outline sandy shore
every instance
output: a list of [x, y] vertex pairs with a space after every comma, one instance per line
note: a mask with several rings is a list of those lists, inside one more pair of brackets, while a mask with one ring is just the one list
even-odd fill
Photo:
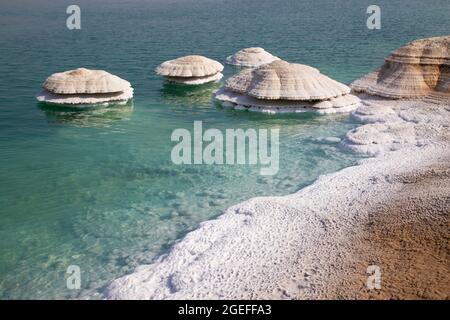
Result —
[[414, 172], [391, 177], [403, 186], [387, 201], [374, 203], [366, 221], [358, 230], [363, 241], [355, 248], [358, 261], [349, 261], [349, 268], [362, 269], [368, 260], [382, 267], [382, 290], [359, 290], [362, 282], [366, 281], [366, 275], [347, 278], [347, 285], [342, 295], [349, 298], [416, 299], [448, 299], [450, 291], [449, 262], [449, 229], [448, 221], [450, 210], [450, 168], [448, 158]]
[[[282, 197], [270, 197], [254, 198], [230, 208], [217, 219], [205, 222], [196, 230], [187, 235], [153, 264], [137, 268], [134, 273], [113, 281], [104, 292], [104, 298], [121, 299], [306, 299], [356, 298], [397, 299], [413, 298], [448, 299], [450, 291], [450, 279], [448, 270], [449, 246], [450, 182], [450, 107], [446, 105], [428, 105], [418, 101], [396, 102], [363, 97], [364, 104], [352, 115], [368, 123], [348, 133], [342, 147], [376, 156], [363, 160], [360, 164], [329, 175], [319, 177], [316, 182], [294, 194]], [[370, 264], [378, 266], [381, 273], [381, 289], [367, 289], [367, 268]]]

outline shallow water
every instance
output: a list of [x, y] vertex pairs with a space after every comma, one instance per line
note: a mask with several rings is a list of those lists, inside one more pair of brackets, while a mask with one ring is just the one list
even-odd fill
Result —
[[[151, 72], [158, 63], [184, 54], [199, 53], [221, 61], [228, 55], [244, 47], [259, 45], [286, 60], [313, 65], [335, 79], [347, 83], [377, 66], [388, 52], [411, 39], [448, 33], [448, 1], [400, 1], [379, 1], [382, 8], [382, 30], [372, 32], [365, 27], [366, 9], [370, 1], [316, 1], [312, 2], [263, 0], [239, 1], [234, 0], [88, 1], [78, 1], [82, 11], [82, 31], [68, 31], [65, 26], [65, 9], [71, 3], [64, 1], [29, 1], [0, 4], [0, 163], [0, 298], [95, 298], [107, 281], [131, 271], [135, 266], [149, 262], [200, 222], [217, 216], [224, 208], [253, 196], [289, 194], [312, 182], [318, 175], [335, 171], [354, 163], [357, 157], [340, 149], [337, 143], [323, 142], [320, 138], [342, 136], [357, 124], [345, 115], [319, 116], [310, 114], [273, 116], [225, 110], [211, 103], [210, 93], [220, 85], [208, 85], [189, 90], [165, 84]], [[194, 120], [202, 120], [205, 128], [280, 128], [280, 172], [274, 177], [261, 177], [257, 166], [175, 166], [170, 159], [172, 131], [177, 128], [192, 129]], [[51, 73], [80, 66], [105, 69], [130, 81], [135, 89], [135, 100], [124, 106], [86, 110], [68, 110], [37, 104], [34, 97], [44, 79]], [[82, 290], [66, 289], [65, 271], [69, 265], [79, 265], [82, 273]], [[226, 67], [225, 76], [233, 74], [237, 69]]]

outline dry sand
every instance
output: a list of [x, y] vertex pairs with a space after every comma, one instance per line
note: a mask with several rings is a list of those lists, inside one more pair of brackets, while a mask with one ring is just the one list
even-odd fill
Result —
[[[450, 159], [448, 158], [414, 172], [397, 175], [387, 175], [383, 178], [391, 184], [397, 184], [401, 186], [389, 199], [382, 201], [367, 201], [367, 216], [356, 229], [356, 233], [349, 236], [346, 242], [352, 253], [352, 259], [343, 259], [337, 262], [340, 268], [351, 271], [343, 271], [342, 276], [333, 278], [328, 284], [329, 291], [318, 298], [373, 299], [448, 299], [450, 292], [449, 259], [450, 170]], [[381, 276], [381, 290], [369, 290], [366, 285], [368, 264], [380, 266]]]

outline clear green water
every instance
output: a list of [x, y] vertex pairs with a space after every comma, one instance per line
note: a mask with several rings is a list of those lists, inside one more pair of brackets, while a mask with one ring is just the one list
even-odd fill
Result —
[[[281, 195], [291, 193], [312, 182], [318, 175], [335, 171], [353, 163], [356, 157], [341, 150], [338, 145], [318, 142], [317, 137], [340, 137], [357, 125], [345, 116], [272, 116], [222, 110], [211, 103], [210, 94], [216, 86], [212, 85], [189, 91], [164, 85], [151, 71], [158, 63], [184, 54], [199, 53], [222, 61], [226, 56], [244, 47], [261, 46], [287, 60], [313, 65], [335, 79], [347, 83], [374, 68], [389, 51], [414, 38], [449, 33], [449, 1], [378, 1], [382, 8], [382, 31], [370, 31], [365, 27], [366, 9], [372, 1], [305, 1], [243, 0], [77, 1], [82, 11], [82, 31], [68, 31], [65, 26], [67, 1], [20, 1], [0, 5], [0, 298], [96, 298], [107, 281], [129, 272], [137, 265], [148, 263], [200, 222], [217, 216], [224, 208], [256, 195]], [[176, 166], [170, 162], [171, 132], [177, 128], [192, 128], [193, 120], [203, 120], [205, 128], [281, 128], [280, 172], [274, 177], [261, 177], [256, 166]], [[130, 81], [136, 90], [133, 104], [121, 107], [80, 112], [72, 112], [38, 105], [33, 98], [44, 79], [51, 73], [81, 66], [105, 69]], [[82, 290], [66, 290], [65, 272], [68, 265], [79, 265], [82, 272]], [[227, 67], [225, 73], [228, 77], [236, 71]]]

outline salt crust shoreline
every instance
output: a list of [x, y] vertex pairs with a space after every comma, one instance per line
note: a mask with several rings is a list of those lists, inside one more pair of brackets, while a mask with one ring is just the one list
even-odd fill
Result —
[[[429, 104], [419, 101], [396, 101], [360, 96], [363, 105], [351, 115], [366, 123], [348, 133], [341, 143], [342, 147], [376, 157], [362, 160], [359, 164], [318, 178], [313, 184], [293, 194], [281, 197], [257, 197], [229, 208], [217, 219], [203, 222], [197, 230], [189, 233], [172, 247], [168, 253], [160, 257], [151, 265], [140, 266], [131, 274], [112, 281], [103, 294], [104, 299], [302, 299], [353, 298], [403, 298], [407, 297], [446, 298], [446, 293], [434, 288], [429, 294], [418, 285], [407, 293], [401, 292], [402, 283], [391, 284], [390, 292], [370, 293], [365, 286], [366, 269], [369, 264], [381, 264], [382, 271], [391, 269], [407, 251], [401, 246], [395, 250], [394, 259], [383, 261], [381, 251], [386, 241], [381, 239], [381, 247], [371, 247], [370, 233], [364, 232], [378, 206], [384, 203], [390, 218], [395, 196], [401, 194], [409, 177], [426, 176], [436, 168], [448, 174], [450, 155], [450, 106]], [[417, 215], [423, 211], [424, 217], [434, 220], [445, 219], [448, 223], [448, 211], [440, 209], [438, 201], [425, 202], [425, 210], [418, 210]], [[434, 282], [442, 283], [442, 273], [430, 272]], [[413, 195], [430, 193], [422, 187], [411, 191]], [[405, 217], [395, 220], [401, 231]], [[436, 261], [436, 271], [442, 266], [442, 257]], [[444, 271], [444, 287], [448, 282], [448, 277]], [[376, 256], [381, 257], [379, 261], [369, 260]], [[447, 179], [443, 186], [449, 188]], [[429, 256], [424, 261], [432, 263]], [[408, 212], [407, 219], [414, 219]], [[434, 233], [432, 229], [425, 239]]]

